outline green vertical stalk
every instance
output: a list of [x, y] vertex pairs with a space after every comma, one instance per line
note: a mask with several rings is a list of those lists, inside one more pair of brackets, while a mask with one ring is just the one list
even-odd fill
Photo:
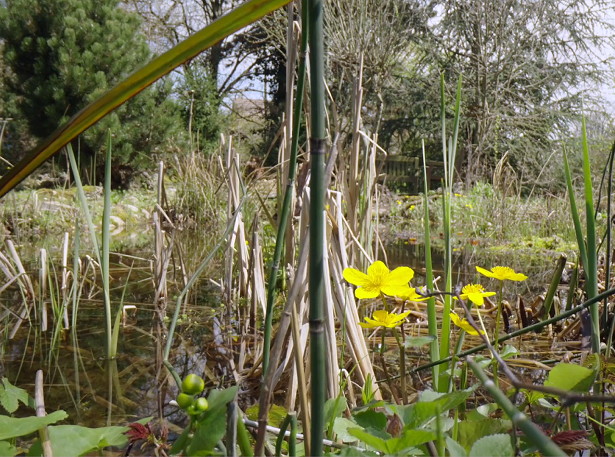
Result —
[[[451, 210], [452, 190], [454, 178], [456, 149], [459, 125], [461, 96], [461, 76], [458, 78], [454, 116], [453, 136], [450, 140], [447, 148], [444, 84], [444, 77], [442, 73], [441, 78], [441, 114], [444, 170], [445, 176], [443, 190], [443, 222], [445, 258], [445, 291], [451, 293], [452, 289], [452, 256], [451, 233]], [[452, 306], [452, 297], [449, 293], [444, 298], [444, 305], [442, 319], [440, 350], [440, 355], [450, 355], [450, 318], [449, 314]], [[437, 380], [438, 391], [443, 392], [448, 389], [449, 381], [447, 376]]]
[[324, 276], [323, 272], [324, 222], [324, 199], [325, 195], [324, 180], [325, 128], [324, 55], [323, 30], [323, 11], [322, 0], [310, 0], [308, 17], [309, 31], [311, 99], [311, 123], [310, 156], [311, 164], [309, 249], [309, 313], [311, 376], [311, 453], [314, 457], [323, 455], [324, 416], [324, 405], [326, 397], [326, 370], [324, 320]]
[[[586, 278], [586, 293], [588, 299], [594, 298], [598, 293], [596, 237], [594, 213], [593, 190], [591, 177], [590, 162], [585, 119], [583, 116], [582, 123], [582, 138], [585, 208], [586, 215], [587, 263], [585, 266]], [[590, 307], [590, 311], [592, 331], [592, 351], [595, 353], [600, 353], [600, 327], [599, 304], [596, 303]]]
[[116, 357], [117, 349], [117, 339], [113, 342], [112, 319], [111, 313], [110, 292], [109, 263], [110, 227], [111, 199], [111, 150], [112, 146], [111, 139], [111, 134], [109, 130], [107, 133], [107, 146], [105, 156], [104, 195], [104, 201], [102, 227], [102, 244], [101, 267], [103, 287], [103, 294], [105, 310], [105, 317], [107, 344], [107, 358], [111, 359]]
[[297, 85], [295, 103], [293, 109], [293, 125], [290, 160], [289, 164], [287, 185], [281, 210], [280, 222], [277, 230], [274, 254], [269, 275], [264, 334], [263, 367], [263, 377], [269, 364], [272, 329], [273, 307], [275, 301], [276, 281], [283, 249], [286, 230], [295, 182], [299, 135], [301, 120], [306, 70], [306, 61], [305, 57], [308, 37], [307, 18], [308, 11], [307, 0], [302, 0], [302, 32], [300, 48]]
[[[423, 198], [424, 214], [423, 218], [424, 226], [425, 265], [426, 271], [425, 281], [427, 289], [431, 290], [434, 281], [431, 251], [431, 244], [428, 191], [427, 173], [426, 166], [426, 157], [424, 141], [422, 141], [423, 175], [423, 190], [424, 194]], [[431, 297], [427, 301], [428, 329], [429, 334], [434, 339], [430, 344], [430, 361], [434, 362], [440, 359], [438, 335], [437, 322], [437, 315], [435, 305], [435, 297]], [[440, 367], [437, 365], [432, 368], [432, 379], [435, 386], [439, 377]]]

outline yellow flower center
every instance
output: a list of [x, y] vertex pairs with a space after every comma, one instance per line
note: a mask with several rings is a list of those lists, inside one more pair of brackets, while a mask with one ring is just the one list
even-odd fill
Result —
[[478, 284], [469, 284], [465, 286], [464, 286], [462, 290], [463, 294], [482, 293], [484, 293], [484, 288], [482, 285]]

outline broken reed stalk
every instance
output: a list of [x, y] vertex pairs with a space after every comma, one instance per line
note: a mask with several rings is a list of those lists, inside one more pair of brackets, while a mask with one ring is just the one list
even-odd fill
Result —
[[310, 0], [307, 16], [309, 29], [308, 36], [310, 53], [311, 115], [310, 160], [311, 164], [310, 193], [310, 242], [309, 265], [309, 306], [311, 381], [311, 454], [315, 456], [323, 456], [324, 420], [324, 404], [326, 400], [326, 352], [324, 321], [324, 285], [323, 252], [325, 228], [324, 223], [324, 207], [325, 191], [324, 182], [326, 130], [324, 76], [323, 9], [322, 0]]
[[[35, 397], [36, 417], [44, 417], [47, 415], [45, 409], [43, 385], [43, 374], [42, 370], [37, 370], [35, 377]], [[44, 426], [39, 429], [39, 434], [44, 457], [53, 457], [53, 453], [51, 443], [49, 437], [47, 426]]]
[[295, 102], [293, 106], [291, 146], [285, 192], [281, 210], [277, 233], [274, 253], [269, 274], [269, 282], [267, 292], [267, 298], [264, 333], [263, 374], [267, 369], [270, 355], [271, 333], [277, 278], [284, 245], [284, 239], [289, 218], [295, 184], [299, 137], [306, 71], [306, 52], [308, 35], [307, 20], [307, 0], [303, 0], [301, 9], [302, 27], [296, 95]]

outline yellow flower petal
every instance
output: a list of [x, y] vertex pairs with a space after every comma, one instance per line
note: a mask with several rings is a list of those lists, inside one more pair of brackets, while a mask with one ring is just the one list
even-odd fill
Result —
[[371, 284], [363, 287], [359, 287], [355, 290], [355, 294], [356, 298], [363, 299], [375, 298], [379, 296], [381, 292], [380, 288]]
[[501, 281], [507, 280], [518, 281], [523, 281], [527, 279], [527, 276], [521, 273], [516, 273], [511, 267], [495, 266], [489, 271], [480, 267], [476, 266], [476, 270], [483, 275], [488, 277], [497, 279]]
[[356, 269], [352, 268], [347, 268], [343, 270], [343, 276], [346, 281], [354, 285], [360, 286], [364, 286], [369, 284], [369, 277], [364, 273]]
[[407, 267], [397, 267], [387, 276], [386, 281], [386, 285], [407, 285], [411, 281], [414, 276], [414, 272], [411, 268]]
[[[463, 330], [467, 333], [471, 335], [476, 335], [480, 334], [476, 330], [466, 319], [461, 319], [456, 313], [452, 312], [449, 315], [452, 321], [455, 325]], [[481, 329], [480, 333], [482, 334], [484, 333]]]
[[478, 266], [475, 267], [477, 271], [485, 276], [490, 278], [494, 278], [495, 277], [493, 273], [490, 271], [485, 269]]

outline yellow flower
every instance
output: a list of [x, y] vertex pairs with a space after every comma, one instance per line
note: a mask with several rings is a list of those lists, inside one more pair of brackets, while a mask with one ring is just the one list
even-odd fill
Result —
[[409, 210], [411, 210], [415, 209], [415, 205], [410, 205]]
[[487, 277], [493, 278], [497, 279], [501, 281], [507, 280], [518, 281], [523, 281], [527, 279], [526, 275], [520, 273], [516, 273], [512, 268], [507, 267], [497, 266], [493, 267], [490, 271], [480, 267], [476, 266], [476, 270], [480, 273]]
[[367, 317], [363, 318], [368, 322], [362, 323], [364, 322], [359, 323], [360, 326], [364, 328], [370, 328], [383, 327], [392, 328], [401, 325], [402, 321], [410, 314], [410, 311], [398, 314], [396, 313], [390, 313], [384, 310], [378, 310], [374, 312], [372, 318]]
[[485, 292], [484, 287], [478, 284], [469, 284], [464, 286], [460, 298], [464, 300], [469, 300], [478, 306], [484, 306], [484, 297], [492, 296], [497, 294], [494, 292]]
[[401, 200], [397, 200], [397, 204], [400, 205], [402, 204], [402, 201]]
[[350, 283], [359, 287], [355, 291], [355, 296], [360, 299], [371, 298], [376, 298], [382, 293], [393, 296], [403, 293], [408, 289], [408, 282], [414, 277], [414, 271], [408, 267], [398, 267], [391, 272], [382, 261], [377, 261], [368, 267], [367, 274], [353, 268], [348, 268], [344, 269], [343, 274], [344, 279]]
[[[465, 318], [461, 319], [456, 313], [452, 312], [449, 315], [453, 323], [467, 333], [471, 335], [477, 335], [479, 334]], [[485, 334], [481, 329], [480, 334]]]
[[397, 293], [396, 296], [402, 299], [414, 302], [418, 302], [423, 301], [429, 299], [426, 297], [424, 297], [420, 295], [416, 292], [416, 289], [411, 287], [407, 287], [405, 291], [400, 291], [400, 293]]

